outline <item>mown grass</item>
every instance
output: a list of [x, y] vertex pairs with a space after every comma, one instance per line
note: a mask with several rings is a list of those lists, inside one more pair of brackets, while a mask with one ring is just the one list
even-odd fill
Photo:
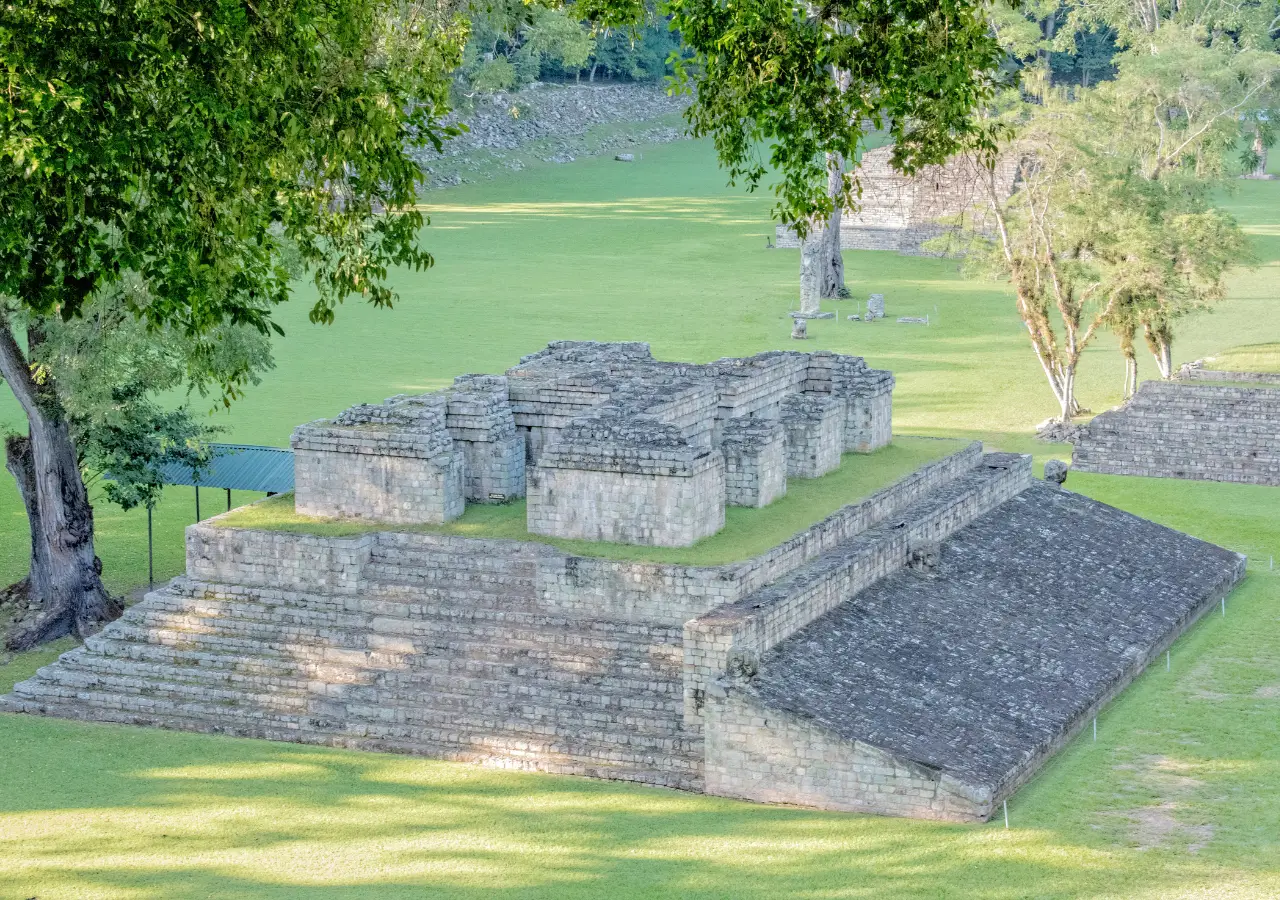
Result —
[[428, 760], [15, 716], [0, 716], [0, 897], [186, 900], [198, 898], [594, 898], [1024, 898], [1267, 898], [1280, 896], [1280, 580], [1262, 553], [1280, 546], [1275, 489], [1072, 474], [1067, 486], [1255, 555], [1245, 585], [1173, 647], [1170, 672], [1158, 663], [1100, 715], [1097, 743], [1086, 734], [1067, 748], [1009, 803], [1010, 831], [1001, 820], [975, 827], [767, 807], [613, 783], [506, 772]]
[[526, 527], [526, 505], [523, 500], [499, 505], [469, 504], [462, 518], [443, 525], [381, 526], [350, 519], [325, 519], [298, 515], [290, 493], [235, 510], [217, 521], [223, 527], [257, 529], [344, 537], [376, 530], [397, 530], [456, 535], [476, 538], [533, 541], [548, 544], [576, 555], [707, 567], [743, 560], [764, 552], [818, 522], [841, 507], [867, 497], [914, 472], [923, 465], [963, 449], [965, 442], [898, 436], [891, 445], [870, 454], [844, 453], [840, 468], [818, 479], [789, 479], [786, 495], [765, 508], [727, 507], [724, 529], [687, 548], [647, 547], [595, 541], [555, 539], [529, 533]]
[[[1010, 824], [967, 827], [759, 806], [626, 785], [494, 771], [433, 761], [15, 716], [0, 716], [0, 897], [173, 898], [630, 897], [805, 898], [1264, 898], [1280, 896], [1280, 579], [1268, 563], [1280, 550], [1280, 489], [1072, 474], [1066, 486], [1252, 555], [1246, 584], [1173, 647], [1170, 672], [1157, 665], [1102, 713], [1096, 744], [1086, 735], [1068, 747], [1010, 802]], [[652, 148], [633, 166], [592, 159], [568, 168], [546, 167], [439, 194], [430, 239], [439, 268], [403, 281], [404, 301], [391, 313], [345, 307], [334, 329], [308, 327], [302, 303], [286, 310], [279, 370], [226, 419], [235, 440], [281, 443], [295, 423], [333, 414], [351, 403], [442, 385], [462, 371], [497, 371], [554, 338], [649, 339], [662, 358], [700, 360], [790, 346], [786, 308], [795, 295], [795, 252], [764, 252], [768, 200], [725, 190], [704, 144]], [[854, 293], [885, 292], [893, 314], [931, 314], [929, 328], [816, 321], [808, 346], [858, 353], [898, 374], [894, 419], [898, 430], [986, 441], [1044, 459], [1066, 449], [1034, 443], [1030, 426], [1054, 410], [1003, 286], [958, 280], [953, 262], [852, 252], [847, 258]], [[1280, 342], [1280, 184], [1253, 182], [1224, 201], [1250, 230], [1264, 265], [1233, 277], [1230, 299], [1178, 342], [1179, 361], [1220, 354], [1236, 345]], [[98, 512], [106, 574], [122, 587], [145, 580], [145, 516]], [[1118, 401], [1124, 370], [1106, 334], [1087, 354], [1080, 392], [1095, 411]], [[11, 481], [0, 483], [0, 577], [18, 577], [25, 562], [25, 524], [15, 518]], [[190, 489], [167, 497], [156, 534], [176, 572], [182, 526], [192, 515]], [[24, 657], [0, 668], [0, 687], [29, 672], [36, 658]]]
[[1260, 344], [1247, 344], [1232, 348], [1214, 357], [1207, 363], [1208, 367], [1225, 371], [1280, 373], [1280, 342]]

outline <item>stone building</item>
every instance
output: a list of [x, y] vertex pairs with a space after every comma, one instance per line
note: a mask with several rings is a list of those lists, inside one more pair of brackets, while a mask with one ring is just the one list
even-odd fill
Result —
[[[979, 230], [985, 230], [987, 200], [983, 192], [984, 172], [969, 155], [957, 156], [942, 165], [929, 166], [913, 177], [900, 174], [891, 165], [893, 145], [866, 151], [857, 169], [861, 192], [857, 210], [844, 209], [841, 218], [841, 248], [848, 250], [893, 250], [910, 255], [938, 255], [923, 246], [925, 242], [944, 233], [949, 223], [964, 213]], [[995, 185], [1001, 200], [1006, 199], [1015, 191], [1018, 166], [1017, 158], [1002, 155], [995, 168]], [[795, 248], [800, 245], [796, 234], [785, 226], [777, 225], [775, 231], [776, 247]]]
[[[1243, 557], [1032, 478], [1030, 457], [984, 451], [976, 442], [943, 457], [749, 559], [713, 566], [629, 561], [571, 553], [535, 540], [488, 540], [384, 525], [348, 537], [235, 527], [223, 516], [187, 528], [187, 573], [130, 608], [124, 616], [0, 698], [0, 710], [415, 754], [501, 767], [610, 778], [766, 802], [961, 821], [984, 820], [1106, 703], [1244, 575]], [[819, 474], [843, 448], [870, 449], [887, 440], [889, 375], [833, 354], [774, 354], [697, 366], [654, 362], [643, 345], [564, 344], [529, 357], [503, 377], [468, 376], [447, 392], [355, 409], [297, 431], [299, 507], [393, 522], [447, 520], [464, 503], [516, 496], [527, 483], [531, 526], [568, 534], [608, 532], [624, 540], [685, 539], [714, 525], [725, 503], [766, 506], [792, 478]]]
[[461, 515], [466, 502], [500, 502], [528, 495], [528, 530], [539, 535], [665, 546], [687, 546], [723, 527], [725, 505], [764, 506], [785, 493], [787, 478], [816, 478], [838, 467], [843, 452], [871, 452], [890, 442], [892, 374], [868, 368], [861, 358], [829, 353], [774, 352], [702, 365], [656, 361], [643, 343], [558, 342], [526, 358], [503, 376], [460, 376], [450, 390], [354, 407], [335, 418], [303, 425], [294, 434], [297, 510], [307, 515], [352, 517], [397, 524], [446, 522]]

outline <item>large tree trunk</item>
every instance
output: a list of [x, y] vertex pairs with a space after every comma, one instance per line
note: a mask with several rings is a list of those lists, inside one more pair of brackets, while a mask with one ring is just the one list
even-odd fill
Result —
[[849, 293], [845, 285], [844, 268], [841, 250], [841, 230], [843, 183], [843, 163], [839, 154], [827, 154], [828, 192], [833, 202], [833, 211], [821, 236], [820, 295], [823, 299], [838, 299], [848, 297]]
[[32, 377], [30, 368], [7, 323], [0, 322], [0, 374], [10, 386], [27, 416], [29, 435], [6, 441], [6, 466], [15, 477], [28, 515], [32, 540], [31, 572], [28, 578], [28, 594], [40, 608], [37, 614], [13, 628], [5, 645], [11, 650], [23, 650], [70, 633], [85, 638], [121, 614], [121, 606], [107, 594], [100, 577], [101, 564], [94, 552], [92, 511], [67, 422], [48, 381], [38, 385]]

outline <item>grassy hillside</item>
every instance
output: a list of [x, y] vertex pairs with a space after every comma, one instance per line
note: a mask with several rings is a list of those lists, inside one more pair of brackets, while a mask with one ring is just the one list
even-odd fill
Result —
[[[565, 897], [1260, 898], [1280, 896], [1280, 581], [1268, 558], [1280, 554], [1280, 489], [1072, 474], [1068, 487], [1252, 555], [1247, 583], [1173, 648], [1170, 670], [1151, 670], [1100, 716], [1097, 743], [1084, 735], [1010, 802], [1010, 822], [968, 827], [767, 807], [588, 780], [508, 773], [433, 761], [0, 715], [0, 897], [84, 898], [498, 898]], [[347, 306], [333, 329], [309, 326], [302, 301], [285, 311], [278, 371], [223, 420], [235, 440], [283, 444], [294, 424], [400, 392], [433, 388], [466, 371], [501, 371], [519, 356], [557, 338], [648, 339], [663, 358], [704, 360], [792, 346], [786, 310], [796, 301], [796, 252], [764, 250], [769, 200], [726, 189], [705, 143], [646, 148], [642, 161], [628, 165], [602, 159], [538, 168], [438, 194], [428, 237], [438, 268], [402, 280], [403, 303], [390, 312]], [[807, 346], [857, 353], [898, 375], [894, 421], [899, 432], [982, 439], [1043, 458], [1065, 450], [1033, 443], [1032, 426], [1054, 410], [1003, 285], [960, 281], [952, 262], [850, 252], [848, 281], [857, 296], [884, 292], [891, 315], [930, 315], [930, 327], [815, 320]], [[1180, 362], [1280, 339], [1280, 183], [1253, 183], [1223, 201], [1250, 229], [1265, 265], [1232, 278], [1231, 298], [1176, 348]], [[102, 508], [97, 518], [107, 577], [119, 590], [145, 581], [145, 517]], [[1112, 339], [1104, 334], [1086, 358], [1080, 395], [1096, 411], [1118, 402], [1123, 368]], [[11, 481], [0, 475], [0, 581], [17, 578], [25, 565], [26, 535]], [[193, 517], [191, 490], [172, 491], [156, 518], [161, 575], [181, 570], [181, 527]], [[0, 691], [52, 655], [47, 651], [0, 666]], [[205, 491], [205, 514], [222, 509], [225, 497]], [[11, 402], [0, 398], [0, 422], [16, 420]]]

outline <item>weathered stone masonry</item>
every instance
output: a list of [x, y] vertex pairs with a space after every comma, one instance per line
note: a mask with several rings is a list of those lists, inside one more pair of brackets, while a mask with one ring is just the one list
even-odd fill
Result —
[[298, 427], [293, 437], [297, 474], [296, 507], [302, 514], [359, 518], [401, 524], [446, 522], [462, 514], [465, 502], [499, 502], [528, 495], [528, 530], [546, 536], [665, 546], [687, 546], [723, 527], [725, 504], [764, 506], [785, 493], [786, 477], [816, 478], [838, 467], [843, 452], [870, 452], [890, 442], [893, 375], [868, 368], [862, 359], [829, 353], [770, 353], [700, 365], [655, 361], [646, 343], [556, 342], [500, 376], [460, 376], [449, 391], [353, 407], [337, 417]]
[[1081, 471], [1112, 474], [1195, 479], [1280, 486], [1280, 387], [1247, 387], [1220, 384], [1208, 380], [1189, 383], [1144, 381], [1135, 396], [1124, 406], [1097, 416], [1084, 428], [1073, 448], [1073, 467]]
[[[0, 709], [430, 756], [496, 766], [612, 778], [764, 801], [955, 820], [982, 819], [1243, 573], [1242, 557], [1032, 479], [1029, 457], [986, 453], [975, 443], [834, 514], [756, 558], [715, 567], [628, 562], [569, 554], [544, 544], [381, 530], [339, 538], [230, 528], [215, 519], [189, 527], [187, 573], [0, 700]], [[312, 481], [317, 503], [368, 505], [380, 515], [413, 515], [440, 498], [480, 498], [512, 487], [511, 435], [535, 457], [529, 482], [570, 472], [610, 476], [574, 503], [615, 496], [659, 517], [665, 533], [705, 506], [658, 494], [671, 484], [650, 480], [628, 497], [608, 490], [654, 471], [678, 486], [715, 469], [720, 499], [757, 505], [783, 489], [795, 446], [817, 468], [833, 433], [850, 442], [848, 410], [859, 396], [833, 387], [850, 377], [872, 396], [889, 380], [841, 357], [780, 354], [613, 380], [596, 371], [599, 345], [559, 345], [504, 376], [511, 420], [504, 416], [502, 375], [460, 380], [452, 392], [367, 407], [301, 430], [295, 440], [327, 464], [325, 454], [409, 460], [400, 470], [364, 467], [350, 483]], [[626, 344], [616, 352], [648, 366], [647, 352]], [[659, 452], [636, 452], [647, 433]]]

